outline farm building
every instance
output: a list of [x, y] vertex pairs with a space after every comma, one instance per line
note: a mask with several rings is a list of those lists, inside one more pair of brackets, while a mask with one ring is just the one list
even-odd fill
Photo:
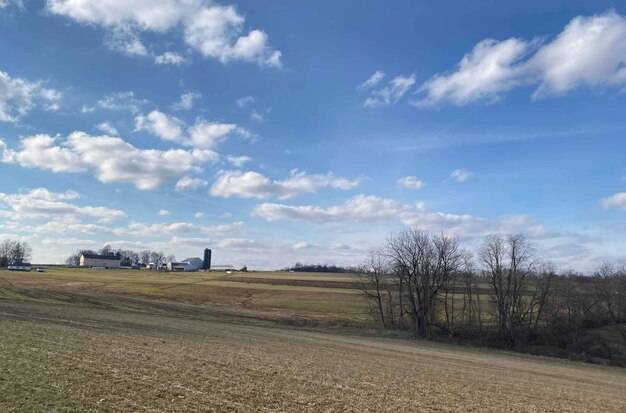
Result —
[[30, 272], [31, 270], [31, 264], [29, 263], [16, 263], [8, 265], [8, 269], [10, 271], [21, 271]]
[[116, 268], [120, 268], [121, 260], [120, 256], [112, 255], [82, 254], [80, 258], [79, 266], [84, 267], [95, 267]]
[[183, 272], [198, 271], [198, 267], [194, 266], [195, 265], [188, 263], [190, 262], [171, 262], [167, 264], [167, 268], [169, 271], [178, 272]]
[[197, 269], [202, 269], [203, 267], [203, 260], [197, 257], [192, 257], [194, 258], [188, 258], [181, 261], [186, 262]]

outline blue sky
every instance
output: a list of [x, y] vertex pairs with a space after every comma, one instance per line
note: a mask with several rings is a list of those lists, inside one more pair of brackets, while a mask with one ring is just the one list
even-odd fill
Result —
[[603, 260], [623, 260], [626, 237], [626, 104], [626, 8], [618, 2], [565, 1], [510, 3], [492, 1], [470, 6], [467, 2], [317, 2], [249, 1], [219, 3], [199, 0], [125, 1], [50, 0], [32, 1], [0, 0], [0, 238], [20, 238], [32, 244], [36, 262], [58, 263], [77, 248], [97, 248], [107, 243], [119, 248], [163, 250], [180, 258], [200, 255], [203, 247], [211, 247], [218, 263], [270, 270], [298, 262], [357, 264], [369, 250], [404, 225], [454, 233], [472, 249], [486, 233], [523, 232], [537, 245], [537, 254], [563, 268], [589, 270]]

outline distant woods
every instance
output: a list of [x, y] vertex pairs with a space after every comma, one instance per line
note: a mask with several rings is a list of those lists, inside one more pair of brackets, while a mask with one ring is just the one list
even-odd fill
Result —
[[293, 266], [284, 268], [280, 271], [306, 272], [314, 272], [337, 273], [342, 273], [351, 272], [355, 269], [350, 268], [346, 268], [333, 265], [319, 264], [305, 264], [297, 263]]
[[390, 235], [381, 247], [371, 252], [366, 262], [356, 271], [360, 288], [378, 322], [387, 329], [410, 330], [414, 336], [425, 338], [444, 338], [490, 346], [538, 352], [551, 355], [607, 360], [615, 364], [626, 365], [626, 268], [603, 264], [590, 276], [558, 272], [552, 264], [538, 260], [532, 244], [521, 235], [488, 235], [482, 242], [475, 256], [461, 246], [457, 238], [446, 234], [435, 235], [413, 228], [407, 228], [400, 232]]
[[10, 239], [6, 239], [0, 243], [0, 267], [6, 267], [13, 264], [21, 263], [30, 261], [32, 257], [32, 250], [28, 243], [26, 242], [15, 241]]

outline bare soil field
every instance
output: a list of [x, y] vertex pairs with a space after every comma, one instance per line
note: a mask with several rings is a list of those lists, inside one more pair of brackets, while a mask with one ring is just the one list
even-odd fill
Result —
[[[168, 275], [127, 274], [113, 271], [69, 273], [60, 269], [46, 273], [0, 274], [0, 412], [98, 411], [146, 411], [155, 412], [216, 411], [259, 412], [282, 411], [338, 412], [349, 411], [430, 411], [453, 412], [483, 411], [626, 412], [626, 370], [492, 350], [473, 349], [424, 341], [368, 337], [359, 326], [357, 314], [341, 318], [342, 311], [350, 308], [352, 294], [340, 294], [328, 291], [263, 290], [261, 298], [253, 295], [249, 305], [240, 300], [253, 289], [205, 285], [210, 274], [172, 278]], [[331, 300], [345, 298], [338, 305]]]

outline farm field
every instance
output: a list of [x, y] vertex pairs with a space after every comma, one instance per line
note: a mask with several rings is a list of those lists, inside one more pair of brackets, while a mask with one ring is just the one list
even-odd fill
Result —
[[[315, 281], [316, 275], [260, 273], [245, 274], [245, 278], [262, 280], [257, 283], [239, 280], [244, 274], [227, 275], [223, 273], [159, 274], [142, 271], [104, 271], [52, 268], [43, 273], [0, 273], [0, 412], [75, 411], [360, 411], [559, 411], [620, 412], [626, 410], [626, 371], [622, 369], [490, 350], [473, 349], [422, 341], [370, 337], [365, 334], [369, 316], [356, 291], [347, 287], [346, 276], [322, 275], [323, 287], [297, 285], [297, 281]], [[335, 287], [325, 285], [336, 281]]]

